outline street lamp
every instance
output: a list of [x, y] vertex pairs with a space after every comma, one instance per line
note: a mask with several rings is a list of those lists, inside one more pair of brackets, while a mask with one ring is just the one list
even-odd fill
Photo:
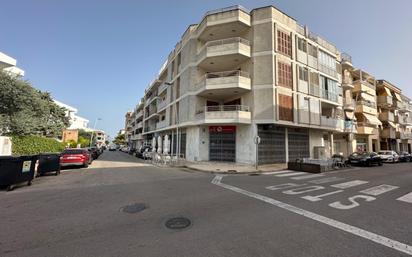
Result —
[[[179, 129], [178, 118], [177, 114], [176, 105], [173, 109], [176, 125], [176, 154], [177, 158], [179, 158], [180, 152], [180, 146], [179, 133]], [[171, 86], [174, 84], [170, 82], [165, 82], [166, 85]], [[172, 140], [173, 142], [173, 138], [172, 136]], [[173, 97], [173, 95], [170, 96]]]
[[92, 143], [94, 134], [96, 127], [98, 121], [103, 120], [100, 118], [96, 118], [95, 120], [93, 129], [91, 135], [90, 142], [89, 146], [92, 147]]

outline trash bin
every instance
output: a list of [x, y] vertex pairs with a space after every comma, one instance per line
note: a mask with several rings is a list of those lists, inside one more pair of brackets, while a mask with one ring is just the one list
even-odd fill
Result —
[[37, 155], [32, 156], [0, 156], [0, 186], [7, 186], [7, 191], [13, 190], [14, 186], [15, 185], [20, 183], [27, 182], [29, 186], [34, 178], [35, 164], [37, 160]]
[[47, 173], [54, 172], [56, 176], [60, 174], [61, 167], [60, 164], [60, 160], [61, 154], [51, 153], [43, 153], [38, 156], [39, 163], [38, 164], [37, 170], [37, 174], [41, 176]]

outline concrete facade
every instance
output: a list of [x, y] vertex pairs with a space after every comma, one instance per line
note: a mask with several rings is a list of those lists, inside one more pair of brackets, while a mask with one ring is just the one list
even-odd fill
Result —
[[[131, 147], [152, 143], [152, 137], [171, 138], [171, 152], [180, 154], [190, 161], [227, 161], [254, 164], [258, 153], [258, 163], [270, 163], [285, 162], [299, 158], [327, 158], [336, 153], [347, 155], [355, 151], [379, 151], [382, 123], [378, 118], [376, 83], [375, 77], [353, 67], [350, 56], [342, 53], [333, 45], [273, 6], [259, 8], [249, 11], [239, 5], [208, 12], [198, 24], [190, 25], [164, 63], [155, 79], [149, 84], [142, 99], [133, 111], [126, 114], [125, 131]], [[257, 137], [261, 139], [257, 150], [255, 142]]]

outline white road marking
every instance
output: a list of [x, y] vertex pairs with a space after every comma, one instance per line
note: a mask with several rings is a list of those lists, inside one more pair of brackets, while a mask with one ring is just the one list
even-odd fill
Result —
[[311, 183], [318, 184], [322, 184], [334, 182], [338, 181], [343, 180], [343, 178], [335, 177], [328, 177], [324, 178], [315, 180], [308, 181]]
[[356, 196], [349, 197], [348, 200], [351, 203], [349, 204], [344, 204], [341, 202], [340, 201], [334, 202], [328, 205], [331, 207], [342, 210], [346, 210], [354, 208], [360, 206], [360, 204], [355, 200], [358, 199], [362, 199], [368, 202], [375, 200], [376, 200], [376, 198], [371, 196], [361, 195], [354, 195]]
[[341, 189], [345, 189], [356, 186], [362, 185], [368, 183], [368, 181], [357, 180], [353, 180], [353, 181], [346, 182], [338, 184], [332, 185], [330, 186], [333, 187]]
[[322, 177], [325, 175], [321, 174], [312, 174], [310, 175], [306, 175], [293, 177], [290, 179], [297, 180], [301, 180], [314, 178], [318, 177]]
[[360, 191], [360, 193], [366, 194], [368, 195], [377, 196], [379, 195], [393, 190], [399, 188], [398, 186], [395, 186], [383, 184], [378, 186], [373, 187]]
[[366, 239], [387, 247], [407, 254], [412, 256], [412, 246], [403, 243], [378, 234], [338, 221], [306, 210], [282, 202], [274, 199], [251, 192], [240, 188], [225, 184], [221, 183], [222, 176], [218, 175], [218, 179], [212, 181], [212, 183], [219, 186], [240, 194], [265, 202], [272, 205], [286, 210], [313, 220], [330, 226], [338, 229]]
[[282, 174], [278, 175], [274, 175], [277, 177], [284, 177], [293, 176], [302, 175], [302, 172], [293, 172], [291, 173]]
[[342, 190], [338, 190], [336, 191], [335, 191], [319, 195], [313, 196], [303, 196], [302, 198], [306, 200], [308, 200], [314, 202], [322, 200], [323, 197], [335, 194], [342, 192], [344, 191]]
[[282, 192], [282, 193], [290, 195], [296, 195], [305, 193], [320, 190], [325, 189], [324, 187], [320, 186], [304, 186], [306, 187], [302, 187], [288, 190]]
[[266, 189], [274, 191], [275, 190], [284, 189], [294, 187], [306, 185], [304, 184], [288, 183], [286, 183], [284, 184], [282, 184], [271, 186], [266, 187]]
[[409, 203], [412, 203], [412, 192], [409, 193], [401, 197], [396, 199], [397, 200]]
[[277, 174], [290, 173], [295, 171], [292, 170], [284, 170], [280, 171], [276, 171], [270, 172], [261, 173], [264, 175], [273, 175]]

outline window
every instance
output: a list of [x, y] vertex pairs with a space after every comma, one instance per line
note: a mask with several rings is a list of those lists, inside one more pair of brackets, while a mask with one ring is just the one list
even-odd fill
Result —
[[310, 44], [308, 44], [308, 54], [313, 57], [316, 58], [318, 57], [318, 52], [316, 47]]
[[325, 76], [320, 76], [320, 84], [322, 91], [322, 97], [328, 100], [336, 102], [338, 101], [338, 96], [342, 94], [342, 92], [341, 88], [337, 82], [328, 78], [324, 77]]
[[299, 50], [305, 52], [306, 54], [307, 50], [306, 41], [302, 38], [298, 37], [298, 48]]
[[290, 64], [282, 63], [283, 62], [278, 62], [278, 85], [284, 87], [292, 89], [292, 68]]
[[299, 67], [299, 79], [307, 82], [308, 80], [308, 69], [304, 67], [300, 66]]
[[315, 72], [310, 72], [310, 84], [313, 85], [319, 85], [319, 74]]
[[288, 34], [284, 32], [278, 30], [277, 33], [277, 49], [279, 52], [289, 56], [293, 55], [292, 54], [292, 49], [291, 38], [290, 34]]
[[280, 120], [289, 121], [293, 121], [293, 97], [291, 96], [280, 94], [279, 95], [279, 118]]
[[323, 65], [332, 70], [336, 72], [336, 59], [332, 56], [322, 51], [319, 51], [319, 64]]

